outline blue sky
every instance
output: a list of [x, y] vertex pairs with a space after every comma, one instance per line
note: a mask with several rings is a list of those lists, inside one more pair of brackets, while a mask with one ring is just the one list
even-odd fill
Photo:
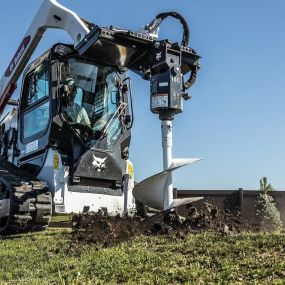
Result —
[[[138, 1], [124, 0], [120, 1], [62, 0], [61, 3], [74, 10], [83, 17], [99, 25], [106, 26], [111, 24], [136, 30], [148, 23], [159, 12], [174, 10], [181, 13], [189, 23], [191, 31], [191, 45], [202, 56], [201, 67], [196, 84], [191, 90], [193, 99], [185, 103], [184, 112], [176, 117], [174, 123], [174, 157], [201, 157], [205, 159], [195, 165], [183, 168], [175, 173], [174, 182], [179, 189], [233, 189], [241, 187], [248, 189], [257, 189], [261, 176], [267, 176], [275, 188], [285, 190], [285, 33], [285, 0], [266, 1], [262, 0], [175, 0]], [[149, 83], [141, 80], [138, 76], [131, 74], [133, 81], [133, 94], [135, 121], [132, 136], [131, 158], [135, 165], [135, 172], [138, 182], [162, 169], [162, 157], [160, 131], [160, 121], [149, 109]], [[15, 52], [40, 4], [40, 0], [9, 0], [2, 3], [0, 13], [0, 30], [1, 34], [0, 57], [0, 69], [3, 73]], [[173, 41], [180, 41], [182, 31], [180, 25], [174, 20], [169, 19], [161, 25], [160, 38], [168, 38]], [[63, 32], [49, 31], [38, 48], [34, 56], [38, 56], [56, 42], [68, 42], [69, 38]]]

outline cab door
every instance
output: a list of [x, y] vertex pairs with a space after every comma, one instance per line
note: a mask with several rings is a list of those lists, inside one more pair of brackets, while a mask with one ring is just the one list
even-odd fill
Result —
[[30, 66], [24, 78], [22, 93], [20, 104], [20, 125], [19, 148], [20, 152], [19, 163], [20, 167], [35, 175], [39, 172], [44, 162], [47, 150], [49, 130], [51, 118], [50, 73], [49, 57], [46, 57], [39, 62]]

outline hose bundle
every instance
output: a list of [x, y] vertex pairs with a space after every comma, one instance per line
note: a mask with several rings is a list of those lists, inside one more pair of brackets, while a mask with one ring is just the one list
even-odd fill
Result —
[[[179, 13], [171, 11], [172, 12], [166, 12], [158, 14], [149, 24], [145, 26], [145, 30], [151, 33], [155, 32], [156, 30], [164, 20], [168, 17], [172, 17], [179, 20], [183, 28], [183, 35], [181, 43], [181, 45], [186, 47], [189, 45], [190, 39], [190, 30], [188, 25], [185, 19]], [[184, 84], [184, 89], [186, 90], [190, 88], [195, 83], [199, 67], [197, 66], [193, 66], [191, 70], [191, 74], [189, 78]], [[192, 53], [197, 54], [196, 52], [192, 48]]]

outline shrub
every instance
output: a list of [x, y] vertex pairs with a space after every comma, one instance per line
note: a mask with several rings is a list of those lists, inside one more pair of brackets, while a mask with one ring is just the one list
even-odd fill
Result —
[[275, 231], [281, 229], [283, 226], [281, 219], [279, 210], [277, 208], [273, 198], [270, 194], [273, 191], [275, 191], [271, 184], [268, 181], [266, 177], [263, 177], [260, 181], [260, 186], [259, 190], [260, 192], [257, 198], [256, 203], [256, 220], [258, 229], [262, 231]]

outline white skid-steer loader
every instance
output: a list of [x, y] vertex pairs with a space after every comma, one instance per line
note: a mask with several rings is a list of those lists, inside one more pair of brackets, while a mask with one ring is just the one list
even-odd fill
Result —
[[[102, 209], [112, 215], [135, 212], [137, 203], [162, 211], [191, 202], [200, 198], [173, 199], [172, 173], [175, 169], [198, 161], [200, 159], [172, 159], [172, 123], [174, 116], [183, 111], [183, 101], [191, 97], [186, 91], [194, 84], [199, 66], [199, 55], [189, 46], [189, 28], [183, 17], [175, 12], [161, 13], [151, 22], [138, 32], [115, 27], [100, 27], [81, 18], [74, 12], [61, 5], [55, 0], [44, 0], [21, 43], [0, 81], [0, 112], [3, 118], [0, 123], [0, 234], [37, 230], [46, 228], [49, 224], [52, 213], [82, 213]], [[133, 165], [128, 157], [133, 120], [132, 97], [129, 78], [126, 74], [128, 69], [140, 75], [142, 79], [150, 81], [150, 107], [152, 112], [158, 114], [161, 121], [163, 156], [163, 171], [150, 177], [134, 186]], [[71, 44], [58, 43], [27, 66], [30, 59], [45, 32], [49, 28], [61, 29], [67, 32], [72, 40]], [[172, 43], [168, 40], [158, 40], [159, 25], [168, 16], [178, 19], [183, 27], [183, 36], [181, 44]], [[23, 81], [19, 100], [11, 99], [18, 79], [23, 73]], [[12, 110], [5, 115], [3, 111], [7, 105], [12, 105]]]

